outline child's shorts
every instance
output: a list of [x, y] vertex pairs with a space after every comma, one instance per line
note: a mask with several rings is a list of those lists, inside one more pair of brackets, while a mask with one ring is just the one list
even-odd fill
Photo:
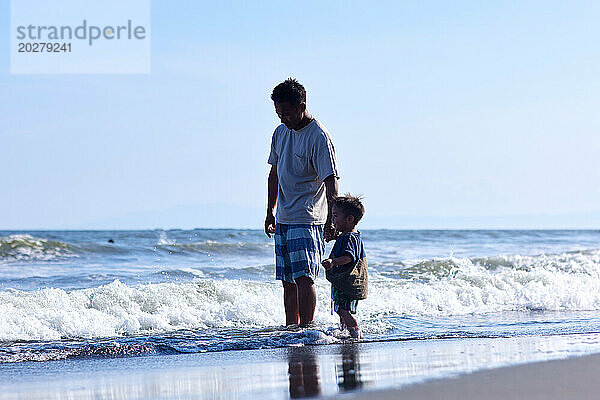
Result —
[[319, 268], [325, 252], [325, 244], [323, 235], [324, 229], [324, 225], [300, 225], [276, 224], [275, 231], [276, 278], [276, 279], [291, 283], [295, 283], [295, 279], [302, 276], [306, 276], [314, 280], [318, 276]]
[[348, 311], [352, 314], [356, 314], [356, 310], [358, 302], [358, 300], [349, 298], [343, 293], [337, 289], [332, 285], [331, 290], [332, 303], [332, 307], [333, 311], [338, 312], [339, 308], [341, 308]]

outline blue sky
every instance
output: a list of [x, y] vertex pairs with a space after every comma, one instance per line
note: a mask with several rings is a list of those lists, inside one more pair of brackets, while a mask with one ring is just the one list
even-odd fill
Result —
[[[582, 215], [600, 211], [600, 114], [597, 110], [600, 103], [600, 4], [592, 1], [468, 2], [379, 2], [376, 6], [362, 2], [209, 2], [152, 2], [152, 73], [144, 75], [10, 75], [9, 2], [1, 2], [0, 81], [0, 163], [5, 196], [0, 196], [0, 229], [200, 227], [205, 226], [260, 227], [264, 217], [268, 146], [277, 122], [269, 96], [272, 86], [292, 75], [308, 88], [308, 109], [330, 129], [336, 147], [341, 175], [340, 190], [363, 194], [367, 210], [364, 227], [445, 227], [444, 220], [468, 218], [468, 227], [484, 227], [488, 217], [566, 215], [559, 223], [563, 227], [580, 226]], [[520, 227], [520, 219], [511, 217], [507, 227]]]

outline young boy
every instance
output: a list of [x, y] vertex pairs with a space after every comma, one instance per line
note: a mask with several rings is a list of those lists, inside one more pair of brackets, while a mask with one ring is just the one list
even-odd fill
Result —
[[342, 328], [346, 327], [353, 338], [362, 338], [362, 334], [357, 322], [352, 314], [356, 314], [357, 300], [366, 299], [368, 290], [368, 277], [366, 256], [360, 232], [356, 230], [356, 226], [364, 214], [364, 207], [359, 198], [347, 194], [343, 197], [337, 197], [332, 203], [332, 221], [336, 230], [340, 232], [328, 259], [321, 262], [326, 271], [326, 277], [332, 284], [331, 292], [334, 309], [340, 317]]

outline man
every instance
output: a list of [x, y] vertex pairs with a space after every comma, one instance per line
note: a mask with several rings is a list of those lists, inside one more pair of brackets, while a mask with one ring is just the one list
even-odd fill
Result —
[[264, 232], [270, 237], [275, 233], [276, 278], [283, 282], [286, 325], [299, 324], [305, 326], [313, 321], [316, 304], [316, 295], [314, 284], [325, 249], [324, 239], [328, 241], [335, 239], [336, 233], [331, 221], [330, 203], [338, 194], [337, 178], [339, 179], [334, 147], [328, 132], [306, 109], [306, 90], [297, 80], [290, 78], [275, 87], [271, 95], [276, 112], [282, 123], [274, 130], [268, 163], [272, 166], [268, 179], [268, 201]]

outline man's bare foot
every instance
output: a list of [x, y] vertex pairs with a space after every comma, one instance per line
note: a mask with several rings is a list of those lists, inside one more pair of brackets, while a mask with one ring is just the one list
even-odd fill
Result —
[[301, 328], [299, 324], [288, 324], [290, 325], [286, 325], [284, 329], [288, 331], [297, 331]]

